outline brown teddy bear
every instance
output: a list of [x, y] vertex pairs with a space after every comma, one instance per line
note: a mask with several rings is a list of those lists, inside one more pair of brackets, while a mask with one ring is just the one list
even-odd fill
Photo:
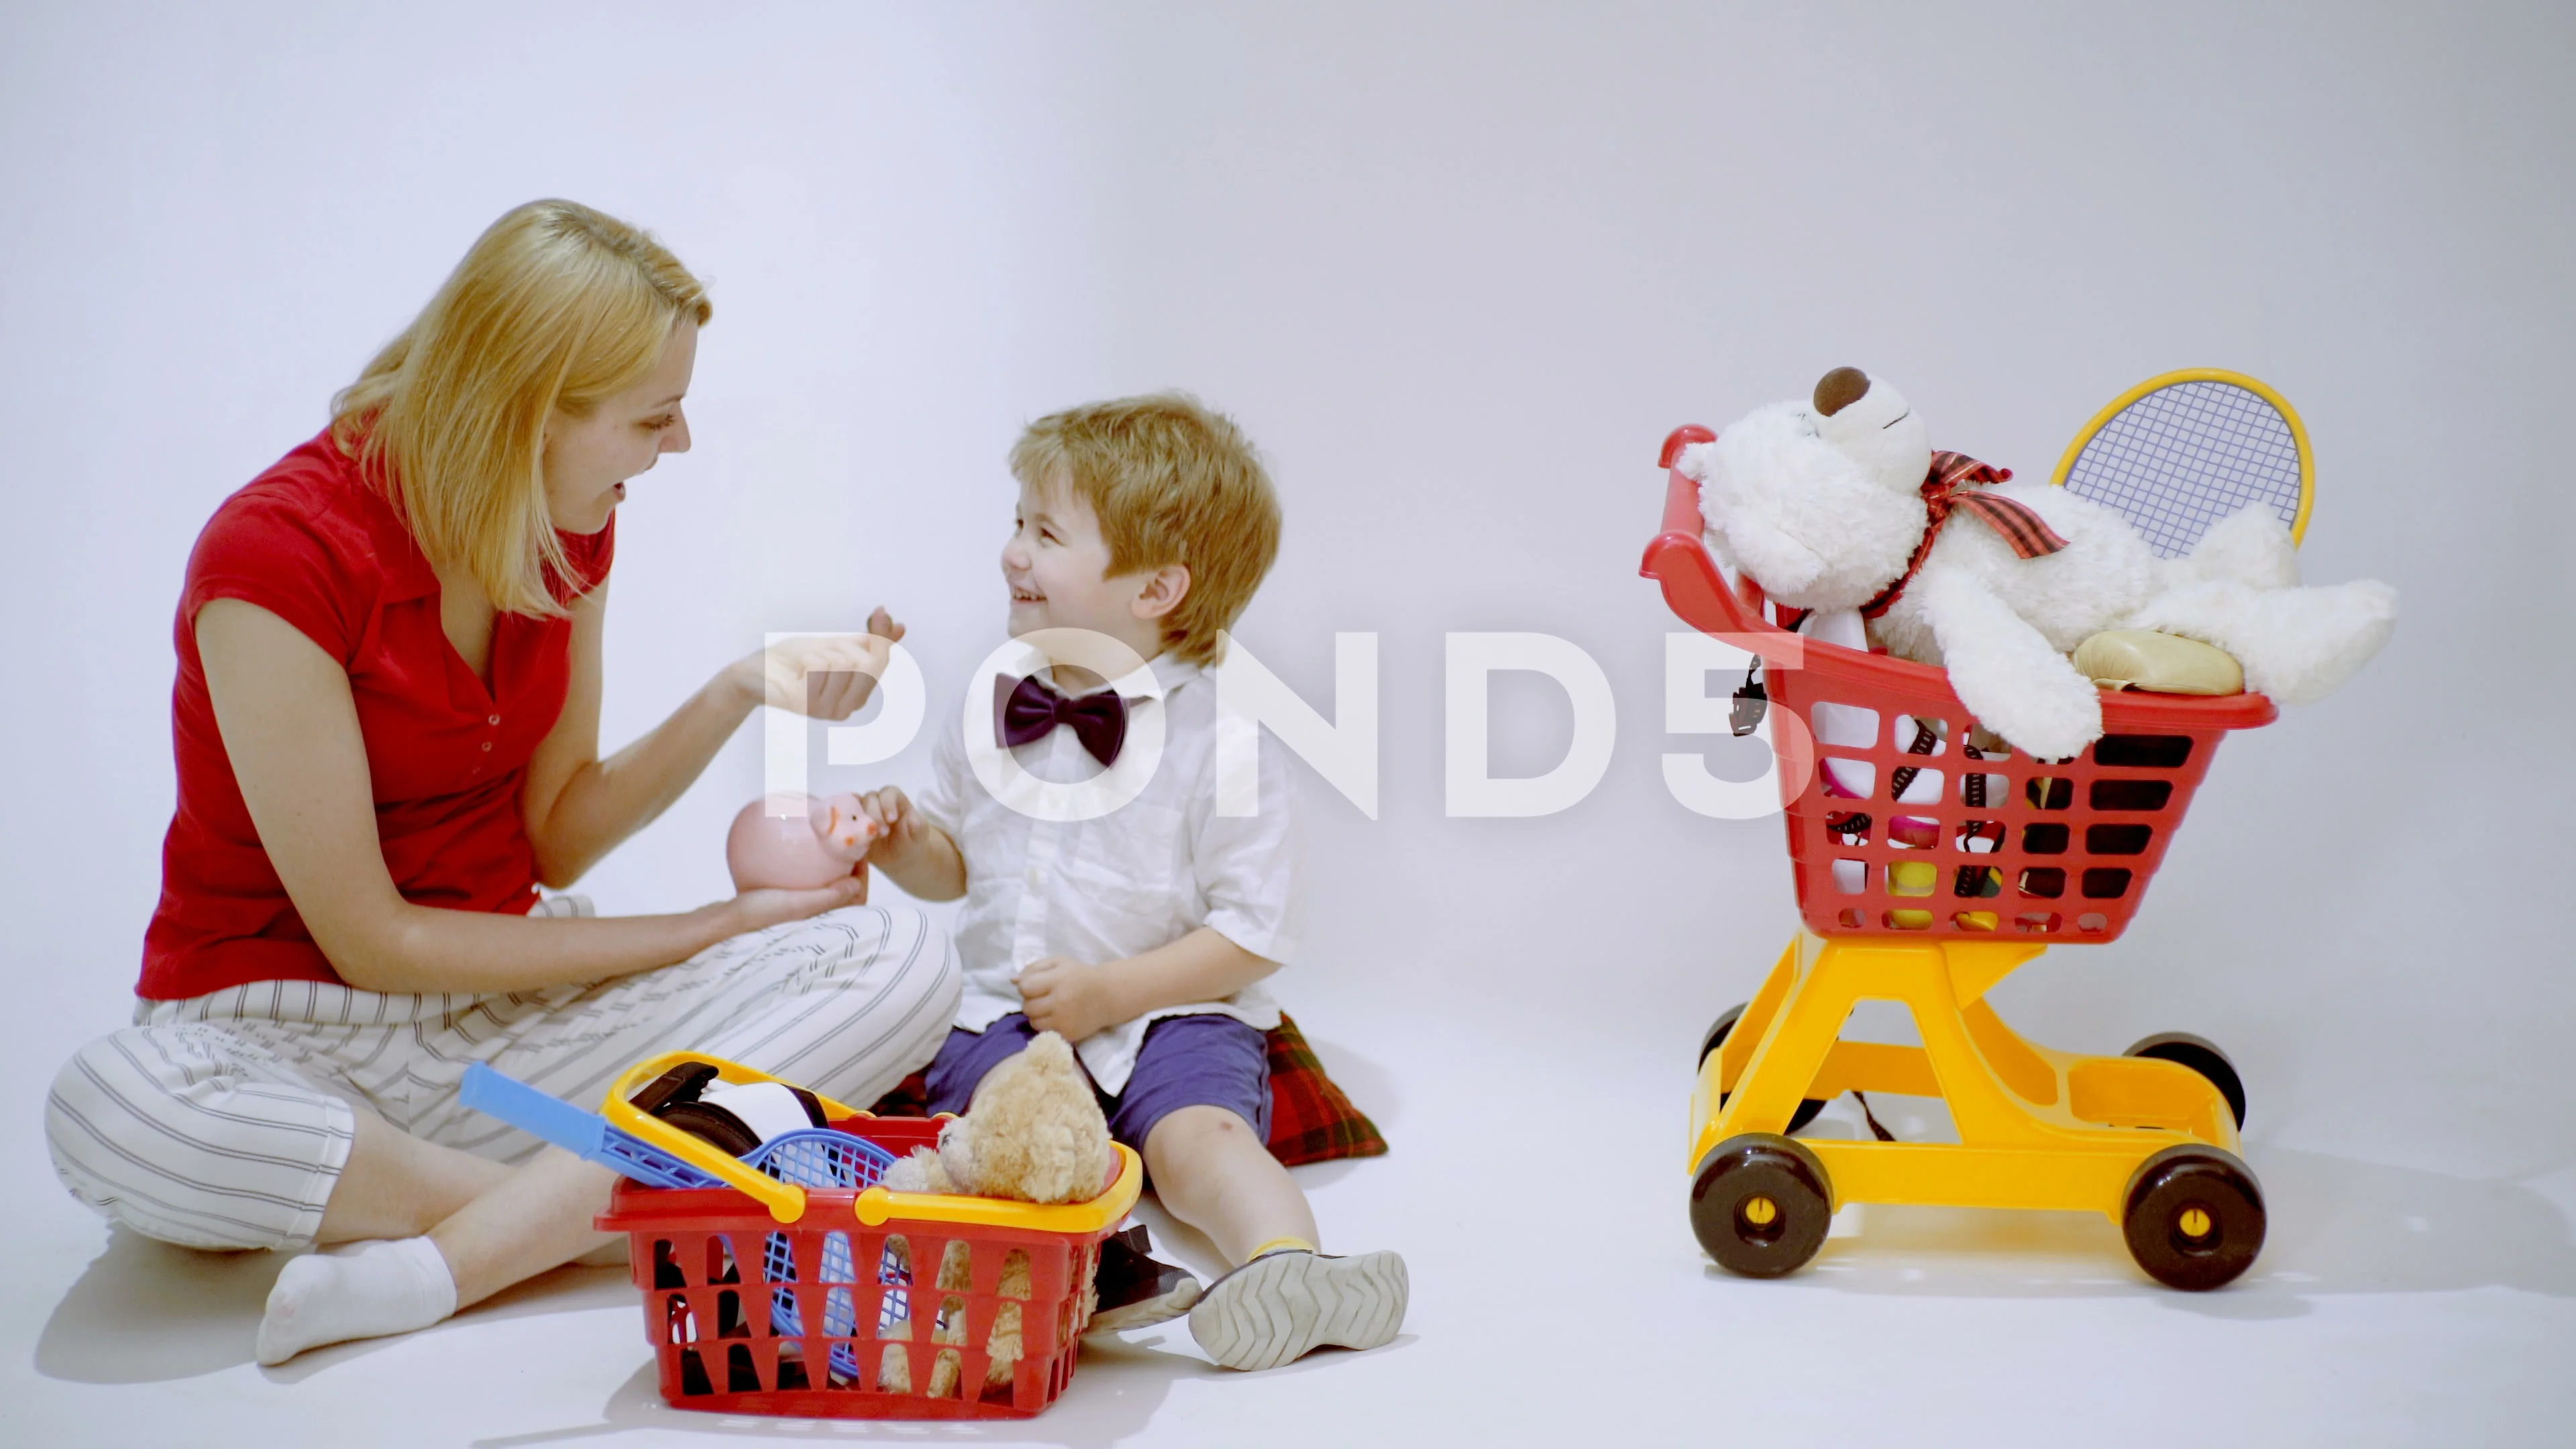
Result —
[[943, 1124], [937, 1149], [921, 1148], [887, 1170], [882, 1184], [892, 1191], [975, 1195], [1049, 1204], [1083, 1203], [1099, 1195], [1118, 1161], [1091, 1083], [1065, 1039], [1052, 1031], [1039, 1033], [1026, 1048], [994, 1068], [979, 1086], [969, 1113]]
[[[1049, 1204], [1085, 1202], [1100, 1194], [1118, 1162], [1090, 1080], [1060, 1034], [1043, 1031], [1026, 1048], [991, 1071], [979, 1087], [969, 1114], [943, 1124], [937, 1149], [921, 1148], [886, 1171], [881, 1184], [895, 1192], [975, 1195]], [[988, 1342], [987, 1387], [1009, 1383], [1023, 1347], [1023, 1306], [1031, 1291], [1028, 1255], [1015, 1249], [1004, 1260], [997, 1291], [1007, 1300], [999, 1307]], [[909, 1393], [912, 1382], [908, 1351], [898, 1345], [913, 1336], [909, 1316], [888, 1323], [879, 1336], [891, 1342], [881, 1362], [879, 1388]], [[972, 1285], [969, 1245], [952, 1239], [943, 1253], [935, 1285], [940, 1294], [964, 1294]], [[934, 1320], [930, 1343], [962, 1346], [966, 1332], [965, 1299], [945, 1298]], [[938, 1352], [930, 1373], [929, 1396], [946, 1398], [956, 1391], [962, 1358], [954, 1349]], [[909, 1277], [909, 1247], [891, 1239], [887, 1253]], [[1085, 1319], [1094, 1307], [1092, 1284], [1083, 1285]]]

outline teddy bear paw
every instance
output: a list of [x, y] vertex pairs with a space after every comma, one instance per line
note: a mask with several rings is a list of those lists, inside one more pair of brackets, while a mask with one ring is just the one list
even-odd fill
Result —
[[2079, 757], [2103, 732], [2100, 694], [2092, 683], [2074, 675], [2070, 667], [2068, 681], [2030, 682], [2011, 699], [1992, 701], [1996, 708], [1977, 708], [1978, 721], [2018, 751], [2045, 762]]
[[2209, 527], [2184, 558], [2174, 561], [2171, 576], [2176, 584], [2204, 581], [2235, 581], [2257, 589], [2296, 587], [2300, 582], [2295, 540], [2289, 528], [2268, 503], [2251, 503]]

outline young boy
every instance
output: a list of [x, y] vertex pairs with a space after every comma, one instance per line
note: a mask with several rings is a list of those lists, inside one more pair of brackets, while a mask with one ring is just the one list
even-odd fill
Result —
[[[1249, 601], [1276, 553], [1280, 510], [1263, 468], [1235, 424], [1183, 395], [1167, 394], [1080, 406], [1033, 423], [1010, 454], [1020, 493], [1014, 530], [1001, 555], [1012, 637], [1030, 644], [1026, 660], [997, 681], [991, 745], [942, 730], [931, 783], [917, 803], [890, 787], [868, 798], [884, 832], [869, 860], [916, 899], [967, 899], [955, 926], [967, 983], [955, 1027], [928, 1073], [932, 1111], [965, 1111], [984, 1075], [1046, 1029], [1076, 1044], [1117, 1139], [1140, 1151], [1165, 1209], [1208, 1236], [1234, 1267], [1189, 1307], [1191, 1333], [1217, 1363], [1242, 1370], [1275, 1367], [1324, 1344], [1371, 1348], [1393, 1338], [1405, 1314], [1409, 1281], [1399, 1255], [1324, 1256], [1305, 1196], [1265, 1146], [1270, 1108], [1265, 1033], [1279, 1018], [1261, 983], [1293, 954], [1289, 780], [1275, 750], [1263, 751], [1253, 816], [1217, 814], [1215, 663], [1224, 631]], [[1092, 803], [1066, 805], [1065, 787], [1093, 792]], [[1171, 1306], [1190, 1303], [1185, 1279]]]

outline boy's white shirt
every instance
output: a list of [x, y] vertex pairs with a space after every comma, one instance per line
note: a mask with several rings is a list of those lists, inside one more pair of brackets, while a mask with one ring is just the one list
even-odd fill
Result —
[[[1291, 778], [1277, 747], [1259, 751], [1257, 813], [1244, 818], [1216, 814], [1217, 681], [1198, 667], [1164, 654], [1111, 684], [1128, 702], [1130, 746], [1117, 763], [1124, 770], [1145, 763], [1134, 746], [1141, 711], [1161, 711], [1164, 744], [1151, 776], [1129, 803], [1096, 819], [1059, 823], [1030, 818], [996, 800], [974, 773], [966, 756], [960, 712], [952, 710], [934, 748], [932, 778], [916, 804], [926, 820], [948, 833], [965, 859], [968, 891], [953, 929], [966, 980], [955, 1026], [978, 1031], [1024, 1006], [1015, 981], [1019, 970], [1050, 954], [1096, 963], [1140, 955], [1206, 925], [1251, 954], [1286, 965], [1295, 951], [1293, 913], [1298, 865]], [[1123, 1092], [1149, 1023], [1167, 1016], [1223, 1013], [1264, 1031], [1278, 1025], [1279, 1011], [1260, 982], [1221, 1000], [1174, 1005], [1102, 1030], [1076, 1044], [1077, 1053], [1103, 1092]], [[1072, 782], [1100, 771], [1071, 728], [1062, 726], [1011, 753], [1022, 769], [1043, 779]], [[1005, 676], [1014, 679], [1041, 665], [1034, 650]], [[978, 727], [990, 730], [990, 711], [980, 711]]]

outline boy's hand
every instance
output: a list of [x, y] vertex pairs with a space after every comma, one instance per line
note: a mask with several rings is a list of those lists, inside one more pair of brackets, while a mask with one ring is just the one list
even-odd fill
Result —
[[867, 857], [870, 863], [881, 865], [898, 865], [919, 845], [923, 832], [929, 828], [918, 810], [899, 787], [889, 786], [857, 796], [862, 808], [878, 829], [877, 837], [871, 846]]
[[1050, 955], [1023, 968], [1016, 979], [1028, 1020], [1035, 1029], [1056, 1031], [1069, 1042], [1078, 1042], [1127, 1018], [1117, 1001], [1112, 975], [1103, 965]]
[[955, 842], [897, 787], [886, 787], [858, 795], [859, 806], [878, 831], [866, 858], [868, 864], [882, 869], [897, 885], [916, 898], [931, 901], [953, 900], [967, 893], [966, 861]]

